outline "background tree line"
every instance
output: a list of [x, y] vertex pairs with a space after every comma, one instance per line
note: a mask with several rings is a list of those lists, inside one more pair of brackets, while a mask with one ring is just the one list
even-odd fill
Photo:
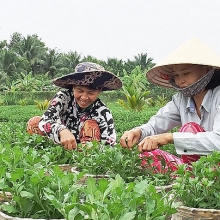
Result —
[[60, 52], [55, 49], [51, 49], [45, 46], [45, 44], [36, 34], [25, 37], [16, 32], [11, 35], [9, 42], [5, 40], [0, 42], [0, 90], [13, 90], [14, 85], [21, 84], [15, 88], [25, 91], [31, 88], [34, 89], [37, 87], [42, 89], [48, 86], [53, 78], [73, 72], [75, 67], [79, 62], [88, 61], [99, 63], [101, 65], [118, 76], [123, 77], [125, 72], [129, 75], [136, 66], [139, 66], [142, 72], [145, 72], [146, 70], [154, 65], [152, 58], [148, 57], [147, 53], [142, 53], [135, 56], [133, 60], [129, 60], [125, 61], [114, 58], [108, 58], [107, 61], [97, 59], [89, 55], [87, 56], [83, 56], [79, 53], [71, 50], [67, 53]]
[[111, 100], [113, 96], [120, 100], [119, 102], [122, 106], [128, 109], [134, 109], [138, 111], [142, 110], [147, 104], [152, 106], [157, 105], [159, 100], [160, 106], [172, 97], [173, 91], [169, 89], [168, 90], [154, 85], [150, 83], [146, 80], [146, 71], [155, 65], [152, 58], [148, 57], [147, 53], [140, 53], [131, 60], [123, 61], [122, 59], [112, 58], [108, 58], [106, 61], [97, 59], [89, 55], [83, 56], [79, 53], [71, 50], [67, 53], [60, 52], [55, 49], [51, 49], [45, 46], [45, 44], [36, 34], [25, 37], [15, 31], [11, 36], [8, 42], [6, 40], [0, 41], [0, 103], [7, 105], [12, 104], [23, 103], [21, 105], [33, 103], [33, 94], [39, 96], [45, 95], [51, 97], [51, 95], [45, 94], [45, 91], [54, 91], [58, 89], [53, 85], [52, 80], [53, 78], [65, 75], [74, 72], [75, 67], [78, 63], [86, 61], [94, 62], [104, 66], [104, 68], [120, 77], [123, 83], [123, 88], [119, 91], [114, 91], [108, 94]]

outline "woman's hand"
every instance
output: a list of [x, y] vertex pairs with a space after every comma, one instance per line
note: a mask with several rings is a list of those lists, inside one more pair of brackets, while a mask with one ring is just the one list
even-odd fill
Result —
[[161, 146], [171, 143], [173, 143], [173, 134], [171, 133], [166, 133], [162, 134], [156, 135], [145, 137], [138, 145], [138, 149], [140, 152], [145, 151], [151, 151], [157, 149]]
[[133, 129], [129, 131], [125, 131], [121, 138], [120, 137], [120, 142], [121, 146], [125, 148], [129, 148], [131, 149], [133, 145], [135, 145], [137, 143], [141, 136], [141, 130], [139, 129]]
[[75, 137], [68, 129], [66, 129], [62, 130], [59, 134], [60, 136], [60, 140], [61, 144], [64, 148], [68, 150], [77, 149], [77, 143]]

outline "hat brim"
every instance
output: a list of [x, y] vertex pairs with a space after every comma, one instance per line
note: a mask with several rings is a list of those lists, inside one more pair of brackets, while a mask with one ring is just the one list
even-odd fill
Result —
[[172, 86], [169, 82], [171, 76], [173, 76], [171, 65], [186, 64], [194, 64], [199, 65], [210, 66], [214, 68], [220, 68], [220, 55], [213, 50], [208, 46], [196, 38], [192, 38], [192, 39], [182, 45], [175, 50], [173, 51], [160, 62], [148, 71], [147, 70], [146, 76], [149, 82], [168, 88], [172, 88]]
[[89, 71], [91, 72], [73, 73], [69, 74], [65, 76], [54, 79], [53, 82], [56, 86], [69, 89], [73, 87], [73, 85], [76, 85], [87, 86], [91, 88], [98, 89], [104, 91], [117, 90], [121, 88], [122, 86], [122, 82], [117, 76], [110, 72], [106, 71]]

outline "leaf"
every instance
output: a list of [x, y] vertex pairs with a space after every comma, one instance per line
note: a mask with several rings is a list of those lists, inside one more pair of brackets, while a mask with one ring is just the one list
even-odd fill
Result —
[[15, 208], [13, 207], [15, 206], [8, 204], [2, 204], [1, 207], [2, 210], [7, 212], [8, 213], [16, 213], [19, 211]]
[[8, 186], [7, 185], [5, 182], [6, 181], [2, 178], [0, 181], [0, 189], [2, 190], [7, 189]]
[[136, 212], [137, 211], [131, 211], [133, 212], [128, 212], [124, 215], [119, 218], [119, 220], [131, 220], [135, 218]]
[[76, 207], [73, 208], [73, 210], [72, 208], [68, 214], [68, 216], [67, 220], [74, 220], [72, 219], [77, 220], [82, 220], [83, 219], [83, 215], [82, 217], [81, 213], [79, 213], [79, 209]]
[[21, 191], [20, 193], [21, 197], [27, 198], [31, 198], [30, 199], [34, 197], [35, 196], [31, 193], [27, 191]]

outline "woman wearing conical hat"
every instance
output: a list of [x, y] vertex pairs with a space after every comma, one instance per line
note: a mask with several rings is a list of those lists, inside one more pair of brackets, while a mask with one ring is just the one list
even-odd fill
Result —
[[36, 133], [41, 135], [45, 135], [56, 143], [61, 144], [64, 148], [69, 150], [77, 148], [77, 144], [81, 143], [83, 145], [91, 141], [101, 141], [106, 144], [110, 145], [114, 145], [116, 140], [116, 135], [113, 117], [109, 108], [98, 98], [102, 91], [117, 90], [121, 88], [122, 84], [121, 80], [117, 76], [112, 73], [107, 71], [101, 66], [95, 63], [88, 62], [78, 63], [75, 69], [75, 72], [58, 78], [53, 81], [55, 85], [62, 88], [52, 99], [49, 107], [42, 116], [43, 117], [36, 116], [30, 119], [27, 124], [27, 131], [31, 134]]
[[[209, 154], [215, 150], [220, 150], [220, 55], [198, 39], [193, 38], [176, 49], [172, 52], [159, 63], [149, 70], [146, 74], [148, 80], [157, 85], [169, 88], [173, 88], [177, 90], [177, 94], [172, 97], [172, 100], [159, 110], [156, 115], [152, 116], [147, 123], [134, 128], [129, 131], [125, 131], [120, 140], [120, 144], [124, 147], [130, 148], [134, 145], [137, 144], [139, 150], [143, 156], [154, 156], [152, 157], [162, 156], [168, 164], [173, 161], [177, 164], [190, 163], [199, 159], [200, 156]], [[177, 157], [160, 149], [164, 145], [173, 143], [176, 151], [180, 157]], [[181, 126], [179, 132], [170, 132], [173, 128]], [[173, 169], [176, 169], [174, 165]]]

